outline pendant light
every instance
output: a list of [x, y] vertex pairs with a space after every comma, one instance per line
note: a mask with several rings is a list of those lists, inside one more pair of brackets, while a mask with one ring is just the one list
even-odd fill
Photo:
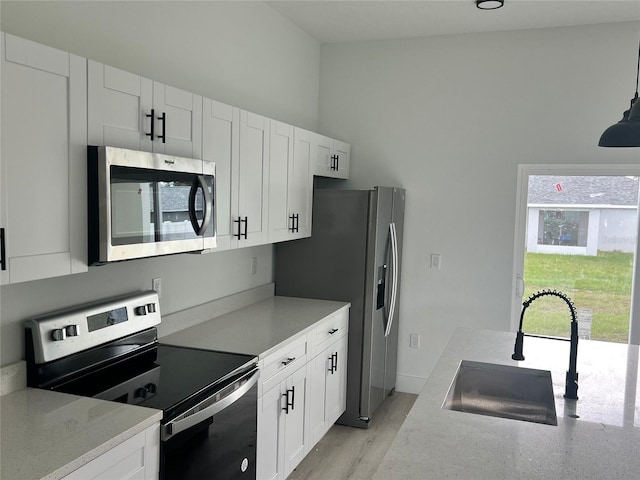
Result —
[[504, 0], [476, 0], [476, 5], [478, 9], [485, 10], [494, 10], [502, 7], [504, 3]]
[[640, 44], [639, 46], [635, 96], [631, 99], [630, 108], [623, 113], [623, 118], [617, 123], [611, 126], [605, 130], [600, 139], [598, 145], [604, 147], [640, 147], [640, 102], [638, 102], [638, 82], [640, 74]]

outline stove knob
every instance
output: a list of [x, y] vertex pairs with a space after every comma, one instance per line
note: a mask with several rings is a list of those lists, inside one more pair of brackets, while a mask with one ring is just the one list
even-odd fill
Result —
[[155, 303], [150, 303], [146, 305], [147, 309], [149, 313], [154, 313], [156, 312], [156, 308]]
[[65, 328], [65, 332], [67, 337], [73, 337], [78, 336], [78, 325], [70, 325], [66, 327]]
[[52, 340], [56, 341], [60, 341], [65, 340], [66, 336], [66, 332], [65, 329], [54, 329], [51, 334], [51, 336]]
[[143, 398], [143, 399], [147, 397], [147, 390], [145, 387], [141, 387], [135, 390], [135, 398]]
[[145, 315], [147, 314], [147, 310], [145, 305], [141, 305], [143, 306], [136, 307], [134, 310], [136, 315]]
[[157, 386], [153, 383], [149, 383], [144, 387], [148, 393], [155, 394], [157, 389]]

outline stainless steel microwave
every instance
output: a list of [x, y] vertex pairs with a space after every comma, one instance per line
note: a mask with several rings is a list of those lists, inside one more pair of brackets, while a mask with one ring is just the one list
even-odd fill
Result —
[[209, 249], [216, 247], [215, 184], [215, 163], [194, 159], [106, 146], [88, 146], [88, 247], [89, 265], [95, 265], [110, 262]]

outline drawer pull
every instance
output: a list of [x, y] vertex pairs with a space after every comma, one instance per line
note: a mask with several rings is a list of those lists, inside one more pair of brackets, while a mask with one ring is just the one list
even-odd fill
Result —
[[286, 366], [287, 365], [294, 361], [297, 358], [295, 357], [288, 357], [287, 360], [280, 362], [283, 363], [281, 364]]
[[332, 329], [328, 332], [331, 336], [332, 335], [338, 331], [340, 329], [336, 328], [334, 328]]

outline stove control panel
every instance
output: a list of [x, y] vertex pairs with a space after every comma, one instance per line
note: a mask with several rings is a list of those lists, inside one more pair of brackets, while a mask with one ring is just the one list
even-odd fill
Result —
[[26, 338], [32, 342], [35, 362], [39, 364], [58, 359], [155, 326], [161, 322], [158, 294], [154, 291], [145, 291], [137, 293], [121, 296], [81, 305], [33, 318], [25, 322], [25, 328], [31, 332]]

